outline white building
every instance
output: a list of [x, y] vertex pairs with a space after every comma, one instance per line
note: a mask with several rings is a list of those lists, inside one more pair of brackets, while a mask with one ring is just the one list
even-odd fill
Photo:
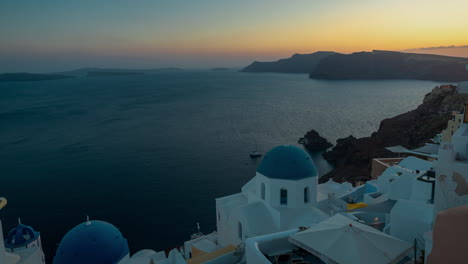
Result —
[[41, 264], [45, 263], [45, 259], [44, 254], [42, 249], [41, 238], [40, 233], [35, 231], [32, 227], [24, 225], [20, 223], [20, 224], [8, 233], [5, 240], [5, 247], [7, 252], [20, 256], [20, 261], [16, 264]]
[[145, 249], [135, 253], [131, 258], [127, 241], [123, 236], [116, 226], [106, 222], [94, 220], [89, 222], [89, 220], [71, 229], [62, 239], [57, 249], [56, 254], [53, 260], [53, 264], [99, 264], [103, 263], [124, 264], [188, 264], [179, 251], [175, 249], [170, 252], [167, 257], [164, 251], [156, 252], [152, 250]]
[[62, 239], [57, 249], [56, 254], [53, 260], [53, 264], [70, 264], [93, 263], [105, 263], [126, 264], [130, 264], [129, 250], [127, 241], [116, 227], [106, 222], [100, 221], [86, 221], [70, 230]]
[[456, 111], [452, 113], [452, 117], [448, 122], [447, 128], [440, 134], [436, 136], [436, 141], [439, 140], [438, 143], [445, 142], [450, 142], [452, 138], [452, 137], [455, 133], [460, 127], [463, 123], [464, 113], [462, 112], [456, 112]]
[[[20, 256], [16, 255], [17, 254], [8, 253], [6, 250], [4, 241], [3, 230], [2, 222], [0, 220], [0, 263], [11, 264], [17, 264], [20, 260]], [[0, 197], [0, 210], [4, 208], [6, 206], [7, 202], [6, 198]]]
[[[45, 264], [45, 257], [42, 248], [40, 233], [35, 231], [32, 227], [20, 224], [9, 232], [4, 240], [2, 224], [0, 220], [0, 264]], [[7, 200], [0, 197], [0, 210], [7, 204]]]
[[216, 206], [218, 239], [220, 246], [238, 245], [244, 242], [246, 238], [269, 234], [302, 226], [309, 226], [330, 217], [317, 208], [317, 195], [318, 175], [317, 170], [310, 156], [303, 150], [295, 146], [283, 145], [275, 148], [268, 152], [257, 169], [256, 176], [243, 186], [241, 193], [216, 199]]
[[[58, 247], [53, 264], [113, 263], [118, 264], [245, 264], [267, 264], [284, 255], [304, 260], [323, 261], [340, 257], [340, 248], [320, 250], [321, 242], [315, 239], [295, 240], [308, 227], [309, 233], [322, 231], [321, 226], [327, 226], [340, 220], [340, 226], [335, 223], [334, 239], [326, 235], [322, 240], [328, 239], [337, 245], [344, 242], [337, 238], [345, 236], [349, 239], [364, 242], [356, 230], [368, 231], [376, 237], [379, 248], [388, 249], [389, 241], [403, 245], [386, 264], [398, 259], [408, 260], [412, 254], [407, 252], [415, 240], [419, 242], [418, 249], [424, 248], [427, 256], [432, 248], [432, 230], [437, 212], [468, 204], [468, 114], [465, 108], [462, 125], [448, 142], [442, 142], [435, 161], [429, 161], [410, 156], [388, 166], [379, 176], [363, 185], [354, 188], [350, 183], [336, 183], [331, 180], [319, 185], [317, 170], [310, 156], [301, 148], [287, 145], [279, 146], [269, 151], [258, 166], [255, 176], [241, 188], [240, 193], [216, 199], [216, 210], [217, 230], [207, 235], [197, 233], [179, 249], [174, 249], [167, 254], [163, 251], [158, 252], [146, 249], [140, 251], [131, 256], [127, 241], [116, 227], [103, 221], [87, 221], [70, 230], [63, 238]], [[30, 227], [20, 224], [0, 242], [0, 264], [45, 264], [40, 234]], [[355, 263], [363, 254], [347, 248], [346, 252]], [[374, 257], [385, 257], [387, 253], [376, 253]], [[0, 198], [0, 210], [7, 201]], [[0, 236], [3, 236], [0, 222]]]
[[465, 108], [464, 122], [454, 135], [453, 135], [451, 143], [447, 142], [442, 143], [439, 153], [439, 160], [437, 166], [437, 178], [435, 202], [435, 214], [443, 210], [468, 204], [468, 115], [467, 111], [468, 105]]

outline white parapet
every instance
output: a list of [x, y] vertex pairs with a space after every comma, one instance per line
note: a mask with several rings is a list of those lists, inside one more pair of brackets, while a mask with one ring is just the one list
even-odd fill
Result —
[[[3, 230], [1, 220], [0, 221], [0, 263], [6, 263], [6, 254], [4, 242]], [[7, 204], [7, 200], [5, 198], [1, 197], [0, 198], [0, 210]]]
[[0, 263], [6, 263], [6, 254], [5, 250], [4, 239], [2, 226], [1, 219], [0, 221]]
[[296, 246], [288, 241], [289, 236], [295, 233], [299, 232], [299, 229], [292, 229], [294, 230], [289, 230], [272, 234], [256, 237], [250, 238], [246, 240], [245, 250], [246, 260], [247, 263], [265, 264], [272, 264], [264, 255], [278, 255], [283, 253], [290, 252]]

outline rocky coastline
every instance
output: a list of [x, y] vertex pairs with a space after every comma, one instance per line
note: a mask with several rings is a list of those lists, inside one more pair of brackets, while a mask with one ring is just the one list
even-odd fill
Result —
[[329, 141], [320, 135], [317, 131], [313, 130], [307, 132], [305, 136], [302, 138], [300, 138], [298, 143], [302, 144], [308, 150], [312, 152], [318, 152], [323, 151], [333, 146]]
[[[396, 155], [385, 149], [387, 147], [401, 145], [407, 148], [415, 148], [423, 146], [426, 142], [430, 141], [435, 135], [445, 129], [453, 111], [461, 111], [466, 103], [468, 103], [468, 94], [458, 94], [456, 86], [450, 85], [442, 85], [434, 88], [430, 93], [426, 94], [422, 103], [416, 109], [400, 115], [382, 121], [378, 130], [369, 137], [357, 138], [350, 136], [343, 138], [337, 140], [337, 144], [330, 150], [322, 154], [324, 158], [335, 166], [335, 169], [320, 178], [319, 182], [327, 182], [331, 177], [334, 181], [341, 182], [345, 181], [354, 183], [371, 179], [371, 163], [373, 158], [381, 157], [393, 157]], [[307, 149], [312, 150], [306, 145]]]

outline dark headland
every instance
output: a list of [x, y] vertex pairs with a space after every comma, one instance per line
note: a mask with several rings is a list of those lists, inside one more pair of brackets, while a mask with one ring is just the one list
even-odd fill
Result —
[[432, 91], [425, 96], [423, 102], [416, 109], [392, 118], [385, 119], [380, 124], [378, 131], [373, 133], [370, 137], [356, 138], [352, 136], [344, 138], [338, 139], [336, 144], [330, 151], [323, 153], [323, 157], [328, 161], [335, 165], [335, 169], [320, 178], [320, 182], [324, 182], [331, 178], [338, 182], [346, 181], [354, 183], [358, 181], [365, 181], [371, 179], [371, 163], [373, 158], [395, 157], [395, 155], [384, 148], [399, 145], [410, 149], [420, 147], [431, 140], [438, 133], [445, 129], [453, 111], [461, 111], [466, 103], [468, 103], [468, 94], [458, 94], [455, 86], [451, 85], [436, 86]]
[[310, 54], [296, 54], [289, 58], [285, 59], [281, 59], [277, 61], [273, 62], [260, 62], [256, 61], [240, 71], [244, 72], [266, 72], [289, 73], [310, 73], [315, 70], [317, 66], [321, 60], [337, 53], [333, 52], [320, 51]]
[[360, 52], [349, 54], [343, 54], [331, 52], [319, 52], [301, 55], [297, 54], [287, 59], [279, 60], [275, 62], [255, 62], [243, 69], [244, 72], [270, 72], [293, 73], [308, 73], [311, 78], [316, 79], [339, 80], [357, 80], [404, 79], [425, 80], [449, 82], [468, 81], [468, 71], [466, 70], [468, 62], [468, 58], [464, 58], [423, 54], [407, 53], [388, 51], [380, 51], [376, 50], [371, 52]]
[[36, 81], [55, 80], [62, 79], [73, 78], [73, 76], [70, 76], [58, 74], [44, 74], [22, 73], [3, 73], [5, 74], [0, 74], [0, 82], [23, 82]]

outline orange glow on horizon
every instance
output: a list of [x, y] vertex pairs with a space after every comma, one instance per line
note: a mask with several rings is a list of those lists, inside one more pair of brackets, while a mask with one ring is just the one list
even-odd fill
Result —
[[[468, 8], [468, 2], [464, 0], [448, 0], [443, 2], [435, 0], [381, 0], [377, 1], [353, 0], [342, 2], [335, 0], [323, 2], [299, 0], [294, 2], [272, 1], [267, 5], [262, 1], [247, 5], [243, 3], [212, 4], [204, 8], [213, 8], [211, 12], [201, 9], [197, 13], [189, 12], [183, 16], [170, 16], [160, 21], [151, 15], [140, 15], [129, 23], [123, 20], [119, 26], [103, 23], [80, 28], [81, 22], [66, 29], [64, 34], [35, 34], [32, 42], [24, 33], [14, 38], [4, 39], [0, 45], [0, 50], [5, 53], [74, 54], [83, 54], [107, 57], [117, 56], [152, 57], [188, 56], [194, 59], [198, 56], [202, 59], [218, 57], [228, 60], [239, 56], [251, 61], [265, 59], [285, 58], [297, 53], [311, 53], [317, 51], [333, 51], [343, 53], [377, 50], [389, 50], [400, 51], [430, 47], [468, 45], [468, 17], [465, 13]], [[454, 56], [468, 56], [467, 49], [457, 49], [450, 52], [446, 49], [439, 51]], [[230, 8], [238, 8], [238, 13], [229, 13]], [[59, 29], [63, 23], [51, 24]]]

